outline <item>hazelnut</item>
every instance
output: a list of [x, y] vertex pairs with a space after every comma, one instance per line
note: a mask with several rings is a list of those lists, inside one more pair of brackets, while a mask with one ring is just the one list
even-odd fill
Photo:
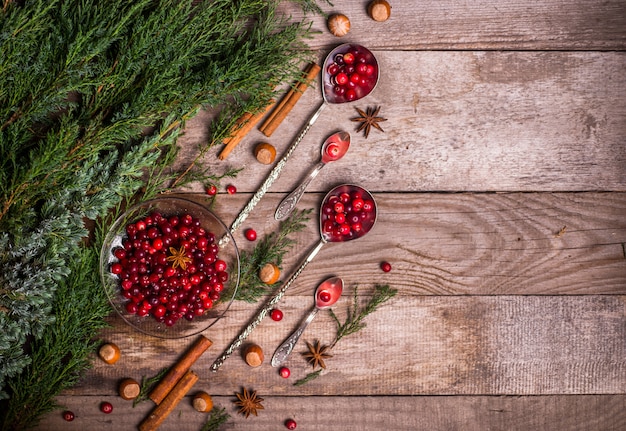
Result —
[[209, 412], [213, 407], [213, 402], [211, 396], [205, 392], [201, 391], [195, 395], [192, 402], [194, 409], [200, 412]]
[[274, 162], [276, 155], [276, 151], [275, 147], [268, 143], [259, 143], [255, 148], [254, 153], [256, 158], [260, 163], [265, 164], [270, 164]]
[[344, 36], [349, 32], [350, 28], [350, 21], [348, 17], [342, 14], [332, 14], [328, 19], [327, 23], [329, 31], [335, 36], [340, 37]]
[[119, 347], [113, 343], [106, 343], [100, 347], [98, 354], [101, 359], [108, 364], [112, 365], [116, 363], [120, 358], [121, 354]]
[[122, 380], [119, 386], [118, 391], [120, 396], [125, 400], [131, 400], [136, 398], [140, 393], [140, 384], [135, 380], [131, 378], [127, 378]]
[[263, 282], [270, 285], [276, 283], [280, 276], [280, 269], [276, 265], [272, 263], [267, 263], [269, 264], [264, 265], [259, 272], [259, 277], [261, 280]]
[[391, 7], [389, 3], [385, 0], [374, 0], [369, 3], [368, 8], [368, 13], [371, 18], [376, 21], [381, 22], [386, 21], [390, 17], [391, 11]]
[[257, 367], [262, 364], [264, 359], [264, 355], [263, 351], [260, 346], [254, 344], [250, 344], [246, 349], [244, 353], [244, 357], [245, 361], [249, 366], [253, 367]]

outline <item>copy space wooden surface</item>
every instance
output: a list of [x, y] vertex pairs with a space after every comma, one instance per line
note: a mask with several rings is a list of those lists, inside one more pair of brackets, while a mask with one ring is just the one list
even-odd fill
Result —
[[[203, 333], [215, 343], [193, 368], [201, 378], [194, 389], [207, 391], [232, 417], [222, 429], [281, 430], [286, 419], [294, 418], [301, 430], [626, 430], [626, 2], [620, 1], [425, 1], [392, 1], [392, 19], [376, 24], [365, 15], [366, 1], [350, 0], [325, 9], [350, 16], [352, 31], [340, 40], [328, 34], [323, 19], [316, 16], [313, 27], [321, 32], [310, 42], [321, 60], [335, 44], [354, 41], [373, 49], [381, 65], [382, 81], [368, 98], [353, 104], [327, 107], [293, 155], [283, 173], [244, 224], [262, 235], [277, 229], [273, 214], [276, 206], [318, 158], [321, 141], [337, 129], [352, 132], [352, 144], [346, 158], [324, 168], [298, 207], [317, 209], [327, 189], [341, 182], [356, 183], [374, 192], [380, 215], [373, 232], [355, 242], [325, 245], [279, 304], [286, 317], [279, 323], [266, 318], [248, 339], [264, 348], [267, 360], [260, 368], [250, 369], [237, 351], [216, 374], [207, 369], [262, 305], [236, 302], [225, 320]], [[64, 422], [58, 411], [45, 417], [39, 430], [133, 430], [153, 407], [150, 401], [133, 408], [115, 394], [119, 379], [152, 375], [173, 364], [193, 340], [160, 340], [135, 333], [114, 316], [102, 339], [119, 344], [123, 357], [112, 367], [94, 358], [94, 366], [75, 387], [57, 400], [77, 414], [74, 423]], [[312, 305], [313, 288], [333, 273], [344, 277], [347, 292], [334, 309], [343, 319], [356, 285], [365, 300], [376, 283], [392, 285], [400, 293], [365, 320], [367, 328], [338, 342], [324, 374], [306, 385], [294, 387], [293, 382], [311, 370], [300, 355], [307, 341], [331, 342], [335, 326], [327, 312], [319, 313], [287, 362], [293, 376], [285, 381], [268, 363], [272, 353]], [[229, 225], [272, 169], [255, 161], [252, 148], [260, 141], [271, 142], [281, 154], [322, 100], [319, 85], [306, 91], [290, 115], [270, 139], [254, 129], [223, 163], [217, 160], [218, 146], [204, 160], [217, 174], [232, 166], [245, 169], [234, 181], [239, 193], [219, 196], [214, 209]], [[178, 166], [186, 166], [205, 136], [212, 112], [204, 112], [187, 124]], [[316, 211], [284, 264], [284, 281], [319, 239]], [[207, 416], [193, 411], [188, 396], [162, 425], [162, 430], [199, 430]], [[368, 139], [354, 132], [356, 110], [380, 105], [385, 134], [373, 129]], [[265, 399], [258, 417], [245, 418], [235, 412], [234, 393], [244, 387], [255, 390]], [[106, 399], [115, 405], [111, 416], [99, 413], [98, 404]], [[199, 201], [205, 200], [199, 187], [180, 191]], [[241, 230], [234, 235], [240, 248], [252, 249]], [[384, 259], [392, 263], [393, 271], [384, 274], [377, 265]]]

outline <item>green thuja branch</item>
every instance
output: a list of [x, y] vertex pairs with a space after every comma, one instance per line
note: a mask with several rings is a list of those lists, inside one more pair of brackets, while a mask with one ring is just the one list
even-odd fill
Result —
[[140, 403], [149, 399], [149, 394], [156, 385], [165, 375], [169, 370], [168, 368], [164, 368], [155, 375], [151, 377], [142, 376], [140, 384], [140, 391], [137, 397], [133, 401], [133, 407]]
[[259, 271], [266, 263], [272, 263], [276, 265], [280, 268], [283, 258], [296, 242], [291, 235], [304, 229], [310, 217], [312, 209], [300, 210], [296, 210], [285, 220], [281, 223], [278, 230], [264, 237], [255, 247], [252, 251], [242, 251], [240, 256], [241, 268], [241, 274], [239, 288], [237, 292], [236, 299], [250, 302], [255, 302], [263, 295], [267, 293], [268, 285], [263, 282], [259, 277]]
[[221, 425], [227, 422], [230, 417], [225, 408], [218, 408], [216, 405], [211, 411], [207, 422], [202, 426], [201, 431], [217, 431]]

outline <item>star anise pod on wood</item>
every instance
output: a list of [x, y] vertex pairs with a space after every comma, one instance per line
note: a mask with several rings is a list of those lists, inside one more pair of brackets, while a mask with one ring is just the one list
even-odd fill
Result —
[[166, 259], [168, 262], [172, 262], [172, 266], [175, 270], [178, 266], [183, 270], [185, 270], [188, 263], [189, 263], [193, 260], [186, 256], [186, 251], [184, 246], [179, 250], [175, 249], [177, 248], [171, 247], [169, 248], [170, 254]]
[[306, 342], [308, 349], [308, 351], [302, 354], [313, 367], [315, 369], [318, 365], [325, 370], [326, 366], [324, 360], [333, 357], [328, 352], [330, 346], [322, 346], [317, 339], [313, 345], [308, 342]]
[[239, 401], [235, 401], [235, 404], [240, 407], [239, 413], [244, 414], [247, 419], [251, 413], [257, 416], [257, 410], [265, 409], [261, 403], [264, 399], [256, 395], [256, 391], [249, 392], [245, 387], [242, 393], [235, 393]]
[[368, 107], [365, 112], [357, 107], [356, 109], [359, 114], [359, 117], [352, 118], [351, 121], [360, 123], [356, 130], [358, 132], [364, 131], [365, 138], [367, 138], [369, 134], [372, 127], [384, 132], [382, 128], [379, 123], [386, 121], [388, 119], [378, 116], [381, 107]]

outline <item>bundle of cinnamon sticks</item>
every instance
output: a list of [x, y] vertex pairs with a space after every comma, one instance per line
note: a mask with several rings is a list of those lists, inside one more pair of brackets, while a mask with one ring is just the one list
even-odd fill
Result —
[[292, 86], [289, 90], [277, 104], [273, 99], [262, 109], [256, 113], [246, 113], [239, 118], [235, 123], [231, 131], [231, 136], [223, 141], [225, 146], [217, 157], [223, 161], [230, 153], [268, 112], [272, 111], [258, 129], [269, 138], [290, 112], [305, 91], [321, 70], [321, 67], [315, 63], [309, 63], [303, 72], [303, 80]]
[[199, 378], [190, 368], [206, 350], [212, 345], [212, 341], [201, 335], [199, 337], [189, 349], [176, 363], [168, 372], [151, 392], [148, 397], [155, 402], [156, 406], [153, 410], [142, 422], [139, 426], [139, 431], [153, 431], [157, 429], [189, 391]]

